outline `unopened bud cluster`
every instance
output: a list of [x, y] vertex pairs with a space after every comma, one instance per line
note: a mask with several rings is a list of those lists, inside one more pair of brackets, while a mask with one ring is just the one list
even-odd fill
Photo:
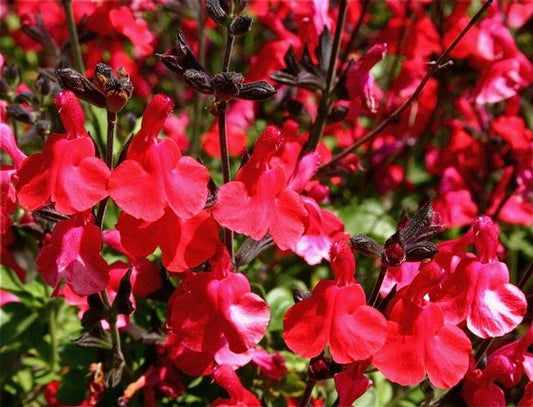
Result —
[[117, 71], [117, 75], [113, 72], [112, 68], [105, 64], [101, 63], [96, 65], [94, 76], [91, 81], [80, 73], [70, 68], [58, 69], [56, 73], [59, 83], [64, 89], [72, 91], [77, 97], [90, 103], [100, 108], [104, 108], [110, 112], [116, 113], [121, 110], [126, 103], [131, 98], [133, 91], [133, 86], [125, 69], [121, 66]]

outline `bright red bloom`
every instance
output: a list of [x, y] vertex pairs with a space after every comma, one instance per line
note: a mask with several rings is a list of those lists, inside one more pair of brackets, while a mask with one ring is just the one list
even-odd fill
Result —
[[243, 353], [257, 344], [265, 334], [270, 316], [269, 308], [265, 301], [250, 291], [250, 284], [243, 274], [233, 272], [227, 251], [220, 248], [219, 252], [211, 262], [212, 271], [195, 273], [190, 270], [182, 274], [182, 282], [170, 298], [167, 319], [167, 325], [170, 331], [178, 335], [183, 344], [193, 351], [215, 353], [221, 348], [221, 338], [226, 340], [231, 351], [237, 353]]
[[243, 386], [234, 370], [229, 365], [222, 365], [215, 368], [213, 375], [213, 380], [227, 391], [230, 397], [229, 399], [216, 398], [211, 406], [228, 407], [240, 406], [245, 407], [256, 406], [260, 406], [261, 404], [255, 396]]
[[185, 219], [190, 218], [200, 212], [204, 206], [207, 195], [207, 184], [210, 178], [208, 170], [202, 165], [190, 157], [183, 157], [174, 140], [170, 139], [159, 139], [157, 136], [173, 107], [173, 103], [169, 97], [162, 95], [156, 95], [151, 101], [144, 114], [141, 129], [133, 139], [129, 147], [126, 159], [112, 172], [109, 182], [109, 189], [111, 197], [124, 211], [133, 217], [151, 222], [158, 220], [163, 216], [168, 206], [179, 217]]
[[213, 209], [213, 216], [221, 225], [239, 233], [245, 234], [255, 240], [260, 240], [269, 232], [278, 247], [283, 250], [292, 249], [304, 231], [307, 213], [300, 195], [292, 189], [288, 187], [285, 173], [280, 166], [271, 167], [269, 161], [275, 152], [281, 147], [283, 140], [278, 130], [273, 127], [268, 127], [257, 141], [253, 155], [247, 163], [240, 169], [235, 181], [224, 184], [218, 192], [217, 202]]
[[333, 358], [337, 363], [350, 363], [368, 358], [377, 352], [385, 342], [387, 326], [385, 318], [375, 309], [367, 305], [364, 291], [360, 285], [356, 283], [354, 275], [355, 271], [355, 259], [347, 241], [336, 241], [331, 245], [330, 254], [330, 260], [335, 276], [335, 280], [321, 281], [314, 289], [310, 297], [297, 303], [287, 311], [283, 322], [284, 332], [283, 337], [288, 347], [293, 351], [306, 358], [318, 356], [328, 344]]
[[389, 326], [387, 339], [383, 347], [373, 358], [373, 363], [389, 380], [404, 385], [414, 385], [423, 380], [426, 373], [434, 386], [441, 388], [450, 388], [459, 382], [468, 370], [470, 353], [472, 346], [470, 341], [464, 332], [457, 327], [446, 322], [439, 306], [424, 299], [425, 294], [434, 286], [438, 286], [443, 276], [439, 267], [434, 262], [422, 266], [420, 272], [409, 286], [398, 292], [396, 299], [388, 313], [389, 319]]
[[67, 134], [52, 134], [46, 142], [42, 153], [31, 155], [24, 160], [18, 172], [19, 178], [17, 185], [19, 203], [25, 208], [30, 211], [39, 209], [51, 203], [55, 204], [56, 211], [63, 214], [72, 214], [90, 209], [101, 200], [108, 196], [107, 186], [110, 170], [103, 161], [95, 157], [95, 149], [94, 144], [84, 127], [84, 114], [78, 101], [72, 92], [66, 91], [58, 94], [55, 103]]
[[339, 395], [339, 406], [351, 406], [355, 400], [362, 396], [372, 385], [372, 381], [364, 375], [365, 370], [369, 367], [371, 363], [370, 359], [349, 364], [345, 370], [339, 373], [335, 374], [334, 378], [336, 390]]
[[77, 295], [84, 296], [96, 293], [106, 288], [109, 279], [108, 266], [100, 254], [102, 246], [102, 240], [100, 228], [95, 225], [93, 216], [87, 212], [74, 215], [69, 219], [58, 222], [53, 230], [50, 244], [43, 246], [37, 258], [37, 269], [47, 283], [57, 289], [59, 284], [63, 279]]
[[120, 216], [116, 228], [120, 232], [122, 244], [130, 254], [138, 258], [144, 257], [152, 253], [157, 247], [161, 248], [163, 265], [170, 271], [180, 272], [196, 266], [215, 254], [216, 248], [219, 241], [218, 233], [220, 228], [205, 210], [188, 219], [183, 219], [177, 216], [170, 208], [166, 208], [163, 216], [153, 222], [137, 219], [123, 212]]
[[119, 270], [119, 276], [123, 276], [131, 266], [131, 277], [132, 293], [136, 296], [143, 298], [147, 297], [151, 294], [162, 288], [162, 281], [159, 268], [153, 263], [144, 257], [135, 257], [125, 249], [121, 243], [118, 230], [105, 230], [103, 233], [103, 239], [104, 243], [112, 248], [116, 251], [123, 254], [127, 257], [128, 263], [121, 261], [117, 261], [110, 265], [110, 274], [112, 275]]

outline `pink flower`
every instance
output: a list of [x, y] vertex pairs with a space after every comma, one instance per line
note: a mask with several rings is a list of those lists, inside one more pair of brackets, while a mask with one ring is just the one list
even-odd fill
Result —
[[100, 228], [95, 225], [93, 216], [89, 212], [76, 214], [69, 219], [58, 222], [53, 230], [50, 243], [42, 247], [37, 258], [37, 268], [42, 277], [49, 285], [58, 289], [59, 284], [63, 279], [77, 295], [84, 296], [96, 293], [106, 288], [109, 278], [108, 265], [100, 254], [102, 246], [102, 240]]
[[351, 250], [346, 241], [336, 241], [331, 245], [330, 254], [330, 260], [335, 276], [335, 280], [320, 281], [313, 291], [310, 297], [299, 302], [288, 310], [283, 321], [284, 332], [283, 337], [288, 347], [293, 351], [307, 358], [318, 356], [327, 345], [335, 361], [339, 363], [350, 363], [368, 358], [377, 352], [385, 341], [387, 327], [385, 317], [375, 309], [366, 305], [365, 293], [360, 285], [356, 283], [354, 275], [355, 269], [355, 259]]
[[59, 93], [55, 100], [56, 105], [67, 133], [51, 135], [46, 142], [42, 153], [31, 155], [24, 160], [18, 172], [19, 178], [17, 183], [18, 199], [21, 205], [28, 210], [36, 210], [51, 203], [55, 203], [55, 209], [61, 214], [72, 214], [84, 211], [91, 208], [108, 195], [107, 186], [110, 170], [103, 161], [95, 157], [95, 149], [94, 144], [84, 127], [84, 116], [80, 105], [73, 93], [67, 91]]

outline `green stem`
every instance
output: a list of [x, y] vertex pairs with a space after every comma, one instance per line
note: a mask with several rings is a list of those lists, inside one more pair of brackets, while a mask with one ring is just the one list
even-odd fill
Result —
[[58, 358], [58, 353], [57, 330], [57, 309], [58, 303], [53, 298], [49, 303], [48, 301], [47, 311], [48, 325], [50, 337], [50, 343], [51, 351], [49, 363], [51, 372], [55, 372]]
[[[117, 324], [117, 316], [111, 305], [108, 295], [105, 289], [100, 292], [103, 302], [106, 307], [109, 311], [107, 321], [110, 327], [110, 332], [113, 348], [113, 369], [120, 369], [120, 373], [125, 365], [125, 361], [121, 346], [121, 341], [119, 332]], [[113, 387], [119, 383], [112, 383]], [[119, 373], [116, 377], [120, 377]]]
[[72, 0], [62, 0], [62, 4], [65, 11], [67, 23], [70, 39], [70, 44], [75, 67], [77, 71], [83, 74], [85, 71], [81, 54], [81, 50], [76, 25], [74, 18], [72, 6]]
[[314, 151], [316, 148], [322, 135], [326, 122], [330, 112], [332, 101], [331, 97], [332, 87], [335, 71], [337, 59], [339, 55], [341, 39], [344, 28], [347, 10], [347, 0], [341, 0], [339, 6], [339, 12], [328, 68], [326, 76], [326, 81], [320, 101], [317, 116], [315, 122], [312, 127], [309, 140], [304, 150], [307, 151]]

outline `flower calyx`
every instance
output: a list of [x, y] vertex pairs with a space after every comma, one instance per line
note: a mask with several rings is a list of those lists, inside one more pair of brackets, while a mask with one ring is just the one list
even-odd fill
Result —
[[157, 54], [168, 68], [180, 75], [186, 84], [195, 90], [201, 93], [215, 95], [216, 102], [224, 102], [236, 97], [241, 99], [257, 101], [265, 100], [276, 93], [275, 88], [266, 81], [255, 81], [244, 84], [244, 78], [242, 74], [235, 72], [224, 72], [212, 75], [204, 68], [193, 54], [185, 38], [184, 34], [180, 31], [175, 42], [175, 46], [163, 54]]
[[120, 111], [133, 94], [133, 86], [127, 73], [123, 67], [118, 68], [116, 77], [111, 67], [102, 63], [96, 65], [94, 77], [90, 80], [80, 73], [70, 68], [64, 68], [56, 70], [57, 77], [60, 84], [64, 89], [72, 91], [77, 97], [89, 103], [113, 113]]
[[373, 258], [381, 258], [383, 265], [390, 267], [395, 267], [407, 262], [414, 262], [432, 258], [438, 251], [437, 247], [429, 240], [443, 229], [444, 225], [440, 224], [438, 216], [433, 210], [431, 201], [428, 201], [419, 209], [411, 220], [406, 219], [401, 221], [396, 232], [386, 240], [383, 246], [367, 236], [359, 234], [352, 235], [350, 239], [350, 243], [355, 250], [368, 257]]

